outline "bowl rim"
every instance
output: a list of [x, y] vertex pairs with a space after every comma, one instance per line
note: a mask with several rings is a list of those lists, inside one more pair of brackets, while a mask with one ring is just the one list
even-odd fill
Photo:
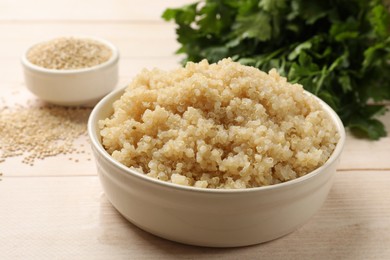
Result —
[[[97, 131], [98, 118], [97, 117], [100, 111], [107, 106], [111, 106], [111, 110], [114, 102], [119, 99], [127, 87], [118, 89], [108, 94], [96, 104], [91, 113], [88, 120], [88, 133], [91, 143], [95, 151], [101, 155], [106, 160], [124, 173], [161, 187], [190, 192], [197, 192], [215, 194], [239, 194], [263, 191], [268, 191], [286, 188], [291, 188], [309, 180], [322, 173], [334, 163], [340, 156], [345, 144], [346, 134], [344, 126], [341, 120], [337, 114], [329, 105], [319, 98], [308, 91], [304, 90], [305, 93], [314, 97], [320, 104], [323, 107], [324, 111], [330, 115], [331, 119], [335, 124], [339, 134], [340, 138], [332, 154], [324, 164], [311, 172], [305, 175], [292, 180], [276, 184], [250, 188], [228, 189], [220, 189], [202, 188], [191, 186], [185, 186], [160, 180], [150, 177], [145, 174], [129, 168], [114, 159], [104, 148], [99, 139]], [[119, 98], [112, 99], [117, 96]], [[94, 160], [97, 160], [96, 155]]]
[[[112, 43], [102, 38], [94, 36], [82, 35], [65, 35], [61, 36], [53, 37], [52, 38], [35, 43], [26, 49], [23, 54], [21, 58], [21, 63], [27, 68], [36, 72], [46, 74], [60, 75], [79, 74], [94, 71], [108, 67], [118, 62], [120, 53], [118, 48]], [[78, 69], [60, 70], [62, 69], [50, 69], [39, 66], [32, 63], [27, 57], [30, 50], [38, 45], [52, 40], [58, 39], [61, 38], [68, 38], [83, 39], [92, 40], [100, 43], [104, 45], [110, 49], [112, 53], [111, 57], [106, 61], [91, 67], [87, 67]]]

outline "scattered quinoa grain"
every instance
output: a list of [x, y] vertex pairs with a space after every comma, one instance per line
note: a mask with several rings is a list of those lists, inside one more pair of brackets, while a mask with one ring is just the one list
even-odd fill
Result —
[[105, 45], [92, 39], [88, 39], [69, 37], [61, 37], [35, 45], [27, 54], [28, 60], [35, 65], [49, 69], [64, 70], [79, 69], [96, 66], [109, 60], [112, 55], [112, 50]]
[[241, 65], [229, 59], [225, 59], [216, 64], [209, 64], [206, 60], [199, 63], [188, 63], [186, 67], [169, 72], [158, 70], [143, 70], [126, 89], [123, 95], [113, 104], [114, 112], [109, 118], [99, 121], [100, 132], [103, 146], [114, 159], [127, 166], [151, 177], [178, 184], [203, 188], [225, 188], [229, 189], [248, 188], [276, 184], [294, 179], [304, 175], [323, 165], [332, 153], [339, 139], [339, 135], [335, 126], [318, 101], [312, 96], [305, 93], [301, 85], [289, 83], [274, 70], [266, 73], [255, 68]]
[[51, 105], [37, 106], [21, 106], [17, 105], [13, 107], [0, 107], [0, 163], [5, 162], [7, 158], [22, 156], [22, 163], [33, 166], [36, 160], [41, 160], [61, 154], [73, 154], [80, 151], [83, 147], [76, 149], [74, 145], [75, 140], [81, 136], [87, 136], [87, 120], [92, 108], [70, 108]]

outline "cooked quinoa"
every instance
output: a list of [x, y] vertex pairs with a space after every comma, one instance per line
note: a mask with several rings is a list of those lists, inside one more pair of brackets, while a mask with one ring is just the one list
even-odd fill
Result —
[[32, 48], [27, 54], [28, 60], [35, 65], [49, 69], [63, 70], [80, 69], [96, 66], [109, 60], [112, 55], [112, 51], [105, 45], [92, 39], [88, 39], [69, 37], [61, 37], [49, 41], [38, 44]]
[[99, 122], [102, 144], [111, 156], [121, 163], [153, 178], [182, 185], [204, 188], [220, 188], [231, 189], [256, 187], [275, 184], [291, 180], [307, 174], [325, 163], [333, 151], [339, 139], [338, 133], [334, 124], [315, 98], [305, 93], [302, 86], [298, 84], [290, 84], [273, 69], [268, 74], [255, 68], [241, 65], [229, 59], [225, 59], [215, 64], [210, 64], [205, 60], [199, 63], [189, 63], [183, 68], [168, 72], [156, 69], [152, 70], [143, 70], [125, 90], [124, 94], [113, 105], [114, 111], [112, 116]]

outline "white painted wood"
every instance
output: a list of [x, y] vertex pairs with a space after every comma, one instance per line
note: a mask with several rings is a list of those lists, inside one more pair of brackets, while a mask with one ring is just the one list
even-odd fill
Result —
[[171, 7], [178, 7], [195, 1], [189, 0], [149, 0], [145, 1], [141, 0], [113, 0], [109, 1], [103, 0], [69, 0], [65, 1], [53, 0], [38, 0], [34, 1], [12, 0], [2, 0], [0, 3], [0, 20], [16, 22], [23, 21], [59, 21], [63, 20], [73, 22], [81, 22], [93, 20], [95, 21], [110, 22], [135, 21], [157, 21], [161, 20], [161, 15], [166, 8]]
[[[377, 141], [359, 140], [349, 134], [334, 185], [324, 206], [309, 222], [291, 234], [269, 243], [250, 247], [231, 249], [198, 248], [167, 241], [151, 235], [137, 228], [122, 218], [106, 199], [99, 182], [86, 136], [77, 141], [77, 145], [84, 145], [86, 153], [69, 156], [58, 156], [37, 162], [33, 167], [21, 164], [20, 158], [13, 158], [0, 165], [0, 201], [0, 259], [227, 259], [390, 259], [390, 191], [390, 136]], [[121, 52], [119, 88], [125, 86], [144, 67], [170, 69], [179, 66], [180, 57], [173, 54], [179, 46], [175, 39], [174, 24], [163, 22], [159, 16], [166, 7], [182, 5], [193, 1], [187, 0], [151, 1], [128, 0], [100, 1], [52, 1], [2, 0], [0, 6], [0, 102], [25, 102], [36, 99], [26, 90], [19, 59], [25, 49], [32, 43], [61, 35], [86, 34], [106, 38], [118, 46]], [[382, 118], [390, 130], [390, 112]]]
[[146, 233], [125, 220], [111, 205], [107, 200], [96, 176], [52, 177], [3, 177], [0, 183], [0, 214], [1, 218], [0, 233], [0, 251], [3, 259], [220, 259], [387, 259], [390, 255], [390, 209], [389, 205], [390, 197], [389, 187], [390, 183], [390, 171], [353, 171], [349, 172], [338, 172], [327, 200], [321, 210], [307, 223], [289, 235], [267, 243], [249, 247], [228, 249], [203, 248], [184, 245], [168, 241]]

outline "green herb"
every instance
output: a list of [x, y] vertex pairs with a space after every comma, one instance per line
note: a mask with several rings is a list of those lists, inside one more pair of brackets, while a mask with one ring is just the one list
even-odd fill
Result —
[[274, 67], [291, 82], [299, 82], [307, 90], [324, 100], [337, 112], [343, 121], [353, 132], [362, 134], [371, 139], [378, 139], [386, 135], [384, 124], [374, 117], [384, 113], [386, 109], [383, 102], [390, 100], [390, 36], [389, 29], [390, 15], [384, 4], [379, 0], [332, 0], [328, 1], [298, 0], [207, 0], [203, 2], [198, 2], [179, 8], [166, 10], [163, 15], [164, 20], [174, 20], [177, 25], [177, 39], [182, 47], [176, 52], [187, 54], [183, 62], [192, 61], [197, 62], [205, 58], [212, 62], [228, 57], [247, 65], [254, 66], [266, 71]]

